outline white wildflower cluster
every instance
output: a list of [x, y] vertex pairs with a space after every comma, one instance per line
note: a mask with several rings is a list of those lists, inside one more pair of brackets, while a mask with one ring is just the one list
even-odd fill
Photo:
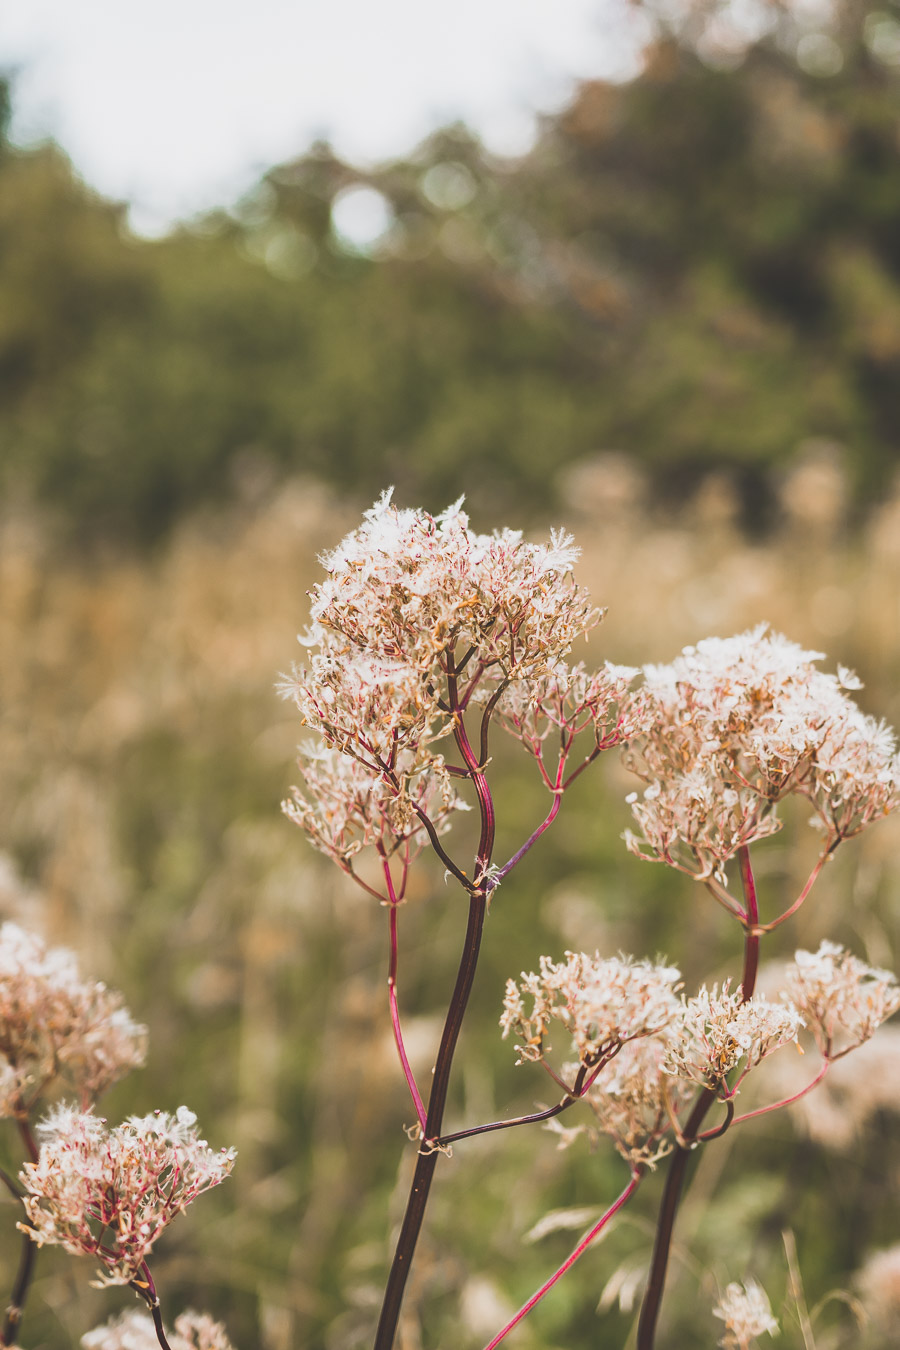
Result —
[[[444, 762], [433, 746], [453, 730], [456, 717], [471, 705], [502, 702], [507, 729], [530, 718], [577, 715], [608, 744], [619, 739], [635, 718], [615, 711], [633, 674], [610, 667], [596, 676], [567, 668], [564, 659], [574, 642], [603, 617], [571, 577], [577, 552], [567, 534], [553, 533], [548, 544], [532, 544], [510, 529], [484, 536], [471, 531], [460, 501], [439, 515], [394, 507], [389, 491], [365, 514], [363, 524], [322, 560], [328, 575], [312, 592], [312, 624], [300, 641], [309, 649], [308, 661], [281, 684], [281, 693], [295, 703], [303, 720], [322, 740], [300, 758], [305, 784], [284, 807], [318, 847], [345, 863], [357, 848], [379, 841], [387, 846], [424, 829], [419, 809], [436, 825], [432, 802], [443, 825], [462, 802], [449, 788]], [[354, 762], [344, 771], [336, 767], [341, 756]]]
[[616, 1148], [632, 1168], [654, 1167], [672, 1148], [673, 1123], [694, 1098], [696, 1089], [687, 1080], [672, 1078], [665, 1070], [666, 1055], [671, 1035], [670, 1030], [636, 1040], [625, 1045], [586, 1092], [584, 1098], [594, 1115], [598, 1129], [613, 1141]]
[[755, 1280], [748, 1280], [741, 1284], [734, 1282], [729, 1284], [724, 1294], [713, 1311], [713, 1315], [725, 1322], [725, 1333], [718, 1344], [726, 1350], [751, 1350], [752, 1342], [763, 1333], [774, 1335], [778, 1333], [778, 1322], [772, 1314], [770, 1303], [764, 1290]]
[[[158, 1350], [159, 1344], [153, 1319], [147, 1314], [132, 1310], [81, 1336], [82, 1350]], [[189, 1310], [176, 1318], [174, 1332], [166, 1333], [171, 1350], [234, 1350], [223, 1326], [206, 1315]]]
[[546, 1034], [553, 1022], [560, 1023], [574, 1044], [581, 1065], [593, 1067], [617, 1053], [625, 1043], [661, 1030], [678, 1014], [680, 1004], [676, 994], [680, 972], [672, 967], [622, 957], [604, 958], [569, 952], [565, 962], [557, 964], [542, 955], [539, 973], [522, 973], [520, 984], [510, 979], [507, 983], [501, 1026], [505, 1038], [511, 1031], [519, 1040], [519, 1062], [543, 1059]]
[[[797, 1040], [802, 1020], [800, 1011], [785, 1000], [776, 1004], [759, 995], [744, 1002], [740, 991], [732, 993], [727, 982], [720, 992], [715, 984], [711, 989], [703, 987], [697, 996], [685, 1001], [677, 1032], [670, 1039], [664, 1065], [665, 1072], [719, 1092], [723, 1087], [731, 1094], [748, 1073], [776, 1050]], [[736, 1081], [728, 1085], [726, 1079], [734, 1070], [738, 1070]]]
[[133, 1021], [119, 994], [98, 983], [80, 979], [74, 954], [63, 948], [48, 948], [42, 940], [10, 922], [0, 927], [0, 1115], [25, 1117], [43, 1091], [59, 1078], [76, 1093], [85, 1107], [128, 1071], [144, 1064], [147, 1029]]
[[[608, 1136], [632, 1167], [653, 1165], [671, 1149], [683, 1112], [695, 1098], [698, 1087], [712, 1090], [724, 1098], [733, 1096], [748, 1073], [779, 1048], [796, 1042], [802, 1022], [800, 1012], [784, 998], [777, 1004], [757, 995], [746, 1002], [728, 986], [704, 988], [693, 998], [679, 997], [680, 971], [662, 964], [568, 953], [566, 961], [558, 964], [542, 956], [538, 973], [523, 974], [519, 982], [508, 980], [501, 1023], [505, 1038], [511, 1031], [518, 1039], [518, 1063], [544, 1060], [550, 1048], [546, 1035], [555, 1022], [567, 1033], [578, 1060], [562, 1066], [560, 1081], [589, 1105], [599, 1131]], [[564, 1146], [583, 1130], [552, 1123]]]
[[900, 1009], [900, 987], [893, 973], [867, 965], [840, 946], [829, 941], [822, 941], [816, 953], [799, 950], [787, 972], [788, 995], [812, 1033], [823, 1056], [834, 1059], [857, 1047], [870, 1038], [881, 1024]]
[[157, 1112], [144, 1117], [132, 1117], [114, 1128], [90, 1112], [80, 1112], [64, 1104], [57, 1107], [38, 1128], [42, 1142], [37, 1162], [25, 1164], [20, 1174], [28, 1223], [18, 1225], [39, 1244], [61, 1244], [69, 1253], [93, 1256], [101, 1262], [100, 1284], [127, 1284], [135, 1279], [159, 1235], [175, 1216], [200, 1194], [223, 1181], [232, 1171], [235, 1149], [212, 1150], [198, 1134], [195, 1115], [183, 1106], [173, 1115]]
[[855, 675], [841, 667], [836, 677], [820, 671], [814, 664], [821, 656], [761, 627], [729, 639], [710, 638], [688, 648], [671, 665], [646, 667], [644, 688], [635, 697], [647, 717], [647, 728], [626, 750], [626, 765], [648, 784], [642, 795], [629, 798], [642, 834], [625, 836], [630, 849], [640, 857], [666, 862], [696, 877], [721, 876], [724, 865], [739, 849], [779, 829], [776, 805], [790, 792], [807, 796], [830, 845], [856, 834], [872, 820], [900, 807], [900, 759], [892, 730], [862, 713], [846, 692], [861, 687]]

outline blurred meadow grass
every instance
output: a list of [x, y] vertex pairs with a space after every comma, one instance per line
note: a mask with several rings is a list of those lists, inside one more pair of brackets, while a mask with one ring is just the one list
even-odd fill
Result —
[[[295, 657], [319, 554], [358, 522], [359, 507], [312, 480], [293, 480], [239, 505], [187, 516], [153, 556], [111, 551], [81, 561], [58, 546], [52, 518], [20, 509], [0, 521], [0, 908], [79, 953], [85, 971], [118, 988], [151, 1033], [148, 1068], [119, 1085], [103, 1104], [109, 1118], [188, 1103], [212, 1144], [238, 1145], [234, 1178], [195, 1206], [162, 1242], [153, 1268], [169, 1319], [188, 1304], [223, 1315], [236, 1346], [354, 1350], [368, 1345], [413, 1150], [400, 1129], [414, 1118], [394, 1056], [385, 992], [387, 939], [383, 912], [320, 857], [279, 813], [302, 729], [273, 686]], [[643, 480], [629, 461], [609, 455], [571, 471], [565, 488], [570, 526], [584, 552], [576, 576], [610, 612], [591, 640], [588, 660], [669, 661], [685, 643], [763, 622], [859, 671], [865, 710], [900, 723], [900, 493], [884, 501], [862, 528], [849, 529], [846, 484], [828, 447], [813, 446], [782, 481], [779, 529], [752, 542], [737, 528], [738, 503], [726, 477], [712, 476], [676, 515], [648, 508]], [[855, 1110], [853, 1082], [830, 1101], [833, 1129], [768, 1116], [704, 1152], [682, 1217], [660, 1348], [713, 1343], [715, 1286], [754, 1273], [783, 1308], [785, 1346], [801, 1345], [781, 1234], [794, 1231], [807, 1303], [845, 1290], [870, 1249], [890, 1243], [900, 1194], [900, 1158], [888, 1147], [900, 1108], [896, 1078]], [[569, 947], [670, 956], [691, 983], [736, 972], [740, 938], [704, 891], [678, 875], [630, 858], [621, 842], [631, 781], [612, 755], [576, 785], [555, 826], [494, 899], [476, 990], [455, 1073], [451, 1126], [530, 1108], [547, 1088], [499, 1039], [497, 1023], [505, 978]], [[549, 1209], [606, 1207], [626, 1178], [612, 1149], [558, 1151], [549, 1135], [523, 1130], [464, 1142], [442, 1167], [402, 1326], [400, 1347], [479, 1347], [560, 1261], [585, 1225], [522, 1242]], [[900, 825], [895, 816], [844, 847], [803, 909], [769, 944], [775, 957], [830, 936], [879, 965], [896, 966]], [[651, 1179], [620, 1222], [516, 1334], [523, 1350], [627, 1341], [630, 1298], [647, 1262], [659, 1182]], [[400, 995], [414, 1065], [428, 1074], [465, 923], [459, 897], [423, 855], [401, 918]], [[88, 1265], [51, 1250], [41, 1253], [25, 1343], [62, 1350], [131, 1294], [90, 1290]], [[514, 849], [545, 810], [540, 791], [513, 750], [498, 748], [499, 854]], [[763, 906], [796, 894], [814, 856], [812, 833], [801, 818], [758, 852]], [[869, 1344], [848, 1302], [831, 1301], [816, 1322], [818, 1350]], [[5, 1197], [0, 1256], [8, 1285], [18, 1250]]]

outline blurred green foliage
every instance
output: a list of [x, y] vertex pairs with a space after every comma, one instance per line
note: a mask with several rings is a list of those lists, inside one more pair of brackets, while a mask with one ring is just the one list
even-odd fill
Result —
[[[233, 213], [221, 211], [154, 243], [129, 237], [123, 210], [86, 190], [54, 145], [0, 155], [0, 450], [6, 483], [58, 504], [82, 537], [109, 530], [150, 540], [198, 503], [298, 469], [370, 500], [389, 480], [434, 509], [461, 490], [488, 515], [499, 501], [528, 516], [552, 504], [565, 464], [614, 448], [646, 464], [662, 501], [689, 492], [711, 467], [733, 471], [749, 522], [764, 524], [778, 472], [806, 440], [826, 437], [847, 449], [861, 505], [879, 496], [893, 471], [900, 420], [900, 177], [896, 172], [900, 72], [897, 15], [845, 4], [827, 36], [785, 14], [740, 59], [687, 32], [657, 41], [639, 77], [623, 85], [586, 82], [563, 112], [546, 119], [534, 150], [520, 161], [494, 161], [463, 127], [436, 134], [410, 159], [361, 173], [321, 146], [271, 171]], [[332, 201], [353, 184], [376, 188], [390, 205], [394, 225], [368, 254], [343, 242], [332, 225]]]

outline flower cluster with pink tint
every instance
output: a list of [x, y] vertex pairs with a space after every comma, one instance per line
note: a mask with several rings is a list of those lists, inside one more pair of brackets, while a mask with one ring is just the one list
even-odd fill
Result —
[[549, 1046], [544, 1042], [552, 1022], [559, 1023], [572, 1041], [581, 1064], [591, 1068], [615, 1054], [625, 1043], [661, 1030], [677, 1016], [681, 1005], [675, 992], [680, 978], [678, 969], [623, 957], [604, 958], [569, 952], [565, 963], [556, 963], [542, 955], [539, 972], [522, 973], [520, 984], [513, 980], [507, 982], [501, 1026], [505, 1038], [511, 1031], [519, 1040], [519, 1062], [542, 1059]]
[[788, 996], [798, 1009], [824, 1057], [834, 1060], [868, 1040], [879, 1026], [900, 1008], [900, 987], [893, 973], [867, 965], [840, 946], [829, 941], [822, 941], [816, 953], [799, 950], [787, 972]]
[[132, 1117], [113, 1129], [101, 1117], [60, 1104], [37, 1129], [42, 1140], [38, 1161], [25, 1164], [20, 1174], [28, 1223], [19, 1225], [38, 1245], [59, 1244], [71, 1253], [92, 1256], [100, 1261], [100, 1284], [127, 1284], [135, 1279], [158, 1237], [173, 1219], [200, 1194], [223, 1181], [231, 1172], [236, 1154], [233, 1148], [213, 1151], [197, 1133], [195, 1115], [183, 1106], [173, 1115], [157, 1112], [144, 1117]]
[[50, 948], [40, 939], [9, 922], [0, 927], [0, 1115], [25, 1117], [43, 1091], [59, 1078], [78, 1095], [84, 1108], [132, 1068], [140, 1067], [145, 1060], [146, 1028], [134, 1022], [118, 994], [99, 983], [80, 979], [74, 954], [63, 948]]
[[[82, 1350], [158, 1350], [159, 1344], [153, 1319], [147, 1314], [132, 1310], [85, 1334], [81, 1339]], [[207, 1315], [189, 1310], [175, 1318], [175, 1331], [168, 1333], [167, 1337], [171, 1350], [234, 1350], [223, 1326]]]
[[841, 667], [835, 677], [815, 667], [822, 654], [806, 650], [762, 626], [730, 639], [709, 638], [687, 649], [670, 665], [646, 667], [644, 686], [635, 697], [647, 714], [647, 729], [629, 745], [624, 761], [647, 785], [642, 795], [629, 798], [641, 834], [627, 833], [625, 842], [638, 857], [666, 862], [697, 878], [723, 877], [724, 864], [742, 848], [778, 830], [777, 804], [788, 794], [799, 793], [809, 799], [829, 847], [859, 832], [869, 823], [900, 806], [900, 759], [892, 730], [862, 713], [846, 692], [861, 687], [857, 677]]
[[[281, 694], [295, 703], [303, 724], [319, 735], [319, 743], [302, 749], [300, 763], [303, 781], [283, 808], [317, 846], [347, 869], [358, 849], [372, 843], [387, 855], [431, 825], [433, 838], [465, 804], [452, 789], [438, 742], [452, 734], [459, 714], [479, 705], [483, 740], [492, 715], [540, 760], [542, 742], [551, 730], [565, 730], [568, 748], [580, 731], [591, 731], [597, 750], [622, 741], [644, 717], [642, 705], [624, 708], [626, 690], [637, 671], [609, 665], [595, 675], [565, 660], [572, 646], [603, 618], [571, 576], [577, 552], [569, 536], [554, 531], [546, 544], [531, 543], [511, 529], [488, 535], [471, 531], [460, 501], [439, 515], [395, 507], [388, 492], [365, 515], [362, 524], [321, 560], [328, 575], [312, 592], [311, 625], [300, 640], [309, 650], [308, 660], [280, 684]], [[552, 790], [562, 791], [562, 781], [547, 780]]]
[[741, 1284], [734, 1282], [729, 1284], [724, 1294], [713, 1311], [714, 1316], [724, 1321], [726, 1330], [719, 1344], [726, 1350], [751, 1350], [751, 1343], [759, 1336], [765, 1333], [773, 1335], [778, 1332], [778, 1323], [772, 1314], [770, 1303], [764, 1290], [755, 1280], [748, 1280]]

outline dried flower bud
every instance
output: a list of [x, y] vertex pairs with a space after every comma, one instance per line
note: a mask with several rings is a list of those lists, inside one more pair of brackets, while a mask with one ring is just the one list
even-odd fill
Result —
[[144, 1064], [147, 1029], [133, 1021], [118, 994], [97, 983], [80, 979], [74, 954], [62, 948], [48, 948], [41, 940], [9, 922], [0, 927], [0, 1116], [29, 1110], [43, 1091], [59, 1076], [76, 1092], [85, 1107], [130, 1069]]
[[[545, 1048], [543, 1039], [552, 1022], [557, 1020], [572, 1038], [581, 1063], [590, 1067], [613, 1055], [626, 1042], [662, 1029], [679, 1012], [680, 1004], [676, 996], [680, 972], [675, 968], [622, 957], [606, 958], [569, 952], [565, 963], [555, 964], [547, 957], [540, 957], [540, 973], [522, 973], [520, 986], [508, 980], [501, 1024], [504, 1036], [512, 1032], [520, 1039], [519, 1061], [542, 1059]], [[531, 999], [531, 1012], [526, 1009], [525, 996]]]
[[752, 1340], [765, 1333], [778, 1334], [778, 1323], [772, 1314], [768, 1298], [763, 1288], [755, 1280], [746, 1280], [743, 1285], [736, 1282], [730, 1283], [712, 1314], [725, 1322], [726, 1330], [718, 1344], [727, 1350], [751, 1350]]
[[816, 953], [798, 949], [786, 975], [789, 995], [812, 1033], [823, 1055], [832, 1059], [858, 1046], [868, 1039], [882, 1023], [900, 1008], [900, 986], [891, 972], [869, 966], [838, 945], [824, 940]]
[[[104, 1325], [85, 1334], [81, 1339], [82, 1350], [158, 1350], [159, 1344], [153, 1320], [148, 1314], [129, 1310]], [[234, 1350], [222, 1326], [207, 1315], [188, 1310], [175, 1319], [175, 1331], [167, 1336], [171, 1350]]]
[[232, 1170], [236, 1150], [213, 1151], [197, 1133], [195, 1115], [183, 1106], [173, 1115], [159, 1112], [143, 1117], [132, 1117], [114, 1129], [97, 1116], [61, 1103], [38, 1128], [42, 1141], [38, 1161], [26, 1164], [20, 1174], [29, 1223], [18, 1225], [39, 1244], [60, 1244], [70, 1253], [93, 1256], [101, 1262], [99, 1285], [128, 1284], [137, 1276], [156, 1240], [171, 1220], [200, 1194], [223, 1181]]

